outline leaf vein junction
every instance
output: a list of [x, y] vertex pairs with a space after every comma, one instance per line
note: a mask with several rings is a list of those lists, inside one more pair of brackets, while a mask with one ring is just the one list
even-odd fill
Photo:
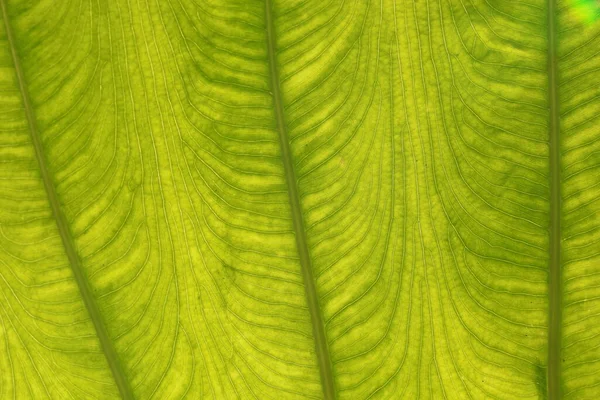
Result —
[[316, 289], [308, 247], [300, 202], [298, 192], [297, 183], [285, 121], [280, 89], [280, 79], [276, 59], [276, 41], [273, 20], [272, 0], [266, 0], [265, 5], [268, 57], [269, 61], [271, 89], [277, 122], [277, 127], [285, 173], [296, 241], [301, 266], [305, 289], [311, 320], [317, 358], [319, 366], [321, 381], [325, 400], [332, 400], [336, 398], [332, 367], [327, 340], [324, 328], [323, 318]]
[[66, 218], [62, 211], [52, 178], [47, 165], [42, 142], [36, 123], [36, 119], [18, 54], [15, 40], [10, 24], [5, 0], [0, 0], [0, 7], [17, 80], [23, 103], [30, 135], [34, 149], [44, 187], [55, 219], [64, 248], [84, 303], [92, 321], [100, 343], [101, 347], [120, 393], [124, 400], [129, 400], [134, 398], [128, 381], [122, 369], [116, 352], [107, 330], [80, 262]]

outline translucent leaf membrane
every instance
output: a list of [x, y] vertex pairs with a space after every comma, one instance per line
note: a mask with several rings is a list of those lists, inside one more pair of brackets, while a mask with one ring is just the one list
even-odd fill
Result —
[[[596, 398], [600, 393], [597, 371], [600, 330], [598, 322], [598, 149], [600, 24], [581, 17], [581, 3], [559, 0], [556, 9], [557, 81], [548, 80], [548, 1], [468, 0], [272, 1], [271, 8], [276, 68], [270, 68], [265, 1], [52, 1], [0, 0], [4, 12], [0, 26], [0, 296], [0, 398], [118, 398], [122, 380], [133, 398], [295, 399], [324, 397], [318, 351], [328, 351], [336, 398], [479, 399], [540, 399], [558, 395], [547, 391], [550, 241], [550, 125], [549, 88], [558, 84], [560, 121], [562, 321], [562, 391], [565, 398]], [[317, 351], [296, 236], [305, 235], [327, 347]], [[292, 165], [304, 233], [294, 225], [286, 167]], [[79, 266], [99, 315], [97, 319], [83, 301], [73, 270]], [[51, 184], [68, 229], [61, 236], [44, 184]], [[113, 368], [96, 330], [100, 321], [117, 356], [118, 370]], [[279, 104], [291, 156], [283, 158], [277, 120]], [[69, 262], [63, 238], [71, 241], [79, 263]], [[37, 135], [43, 157], [38, 161], [32, 135]], [[274, 81], [280, 89], [280, 104], [274, 102]], [[40, 161], [48, 168], [49, 180], [42, 179]]]
[[560, 36], [561, 40], [559, 45], [562, 153], [563, 257], [563, 336], [562, 351], [564, 398], [569, 399], [595, 398], [600, 394], [600, 377], [595, 372], [600, 366], [600, 335], [598, 309], [599, 284], [600, 236], [600, 205], [598, 201], [600, 158], [598, 159], [600, 110], [600, 77], [597, 72], [600, 67], [598, 52], [600, 45], [600, 25], [597, 21], [599, 6], [596, 2], [596, 18], [592, 18], [593, 12], [592, 2], [585, 3], [590, 7], [585, 15], [590, 18], [582, 18], [580, 3], [575, 4], [570, 1], [560, 1], [559, 5], [563, 11], [559, 16]]

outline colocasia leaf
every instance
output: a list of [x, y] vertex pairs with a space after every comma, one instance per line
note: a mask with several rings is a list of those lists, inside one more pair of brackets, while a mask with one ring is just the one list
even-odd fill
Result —
[[588, 399], [600, 399], [600, 2], [583, 0], [0, 0], [0, 399]]

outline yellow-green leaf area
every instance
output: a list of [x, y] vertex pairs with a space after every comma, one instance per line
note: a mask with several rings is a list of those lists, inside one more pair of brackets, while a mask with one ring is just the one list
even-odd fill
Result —
[[600, 129], [600, 29], [597, 2], [578, 0], [232, 0], [100, 1], [0, 0], [0, 399], [594, 399], [600, 397], [600, 216]]

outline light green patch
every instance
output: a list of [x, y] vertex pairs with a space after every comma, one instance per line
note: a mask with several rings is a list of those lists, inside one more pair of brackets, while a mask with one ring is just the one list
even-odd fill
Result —
[[600, 19], [600, 2], [597, 0], [568, 0], [568, 2], [573, 9], [576, 17], [579, 20], [589, 24], [596, 22]]

